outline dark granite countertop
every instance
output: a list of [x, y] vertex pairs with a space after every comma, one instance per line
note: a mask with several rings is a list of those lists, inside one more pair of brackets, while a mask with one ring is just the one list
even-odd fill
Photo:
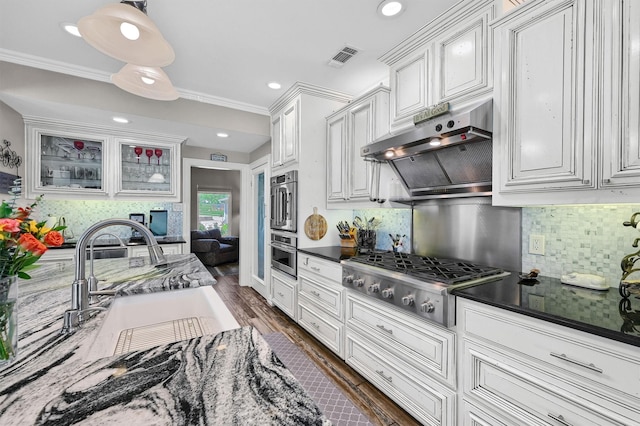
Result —
[[475, 286], [451, 291], [457, 296], [547, 321], [636, 346], [640, 346], [640, 298], [633, 295], [628, 299], [623, 299], [616, 288], [611, 288], [607, 291], [591, 290], [564, 284], [558, 279], [540, 276], [533, 285], [519, 284], [519, 276], [514, 273], [504, 279]]
[[298, 252], [316, 256], [330, 261], [337, 262], [348, 259], [356, 255], [357, 251], [352, 248], [344, 248], [340, 246], [323, 246], [325, 247], [298, 248]]
[[[182, 236], [167, 236], [163, 237], [156, 237], [157, 244], [172, 244], [187, 243]], [[96, 247], [116, 247], [121, 245], [115, 238], [102, 238], [97, 240], [94, 245]], [[144, 239], [138, 239], [124, 238], [122, 240], [125, 245], [129, 246], [146, 245]], [[67, 249], [76, 247], [76, 240], [69, 240], [58, 247], [48, 247], [53, 250], [57, 249]]]

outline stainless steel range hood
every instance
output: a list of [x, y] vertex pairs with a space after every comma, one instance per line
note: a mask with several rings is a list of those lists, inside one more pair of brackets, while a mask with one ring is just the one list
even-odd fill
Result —
[[409, 199], [395, 200], [391, 201], [410, 202], [427, 199], [491, 195], [492, 167], [492, 102], [490, 100], [463, 109], [451, 111], [418, 124], [409, 131], [380, 140], [361, 148], [361, 156], [372, 161], [388, 162], [399, 177], [409, 194]]

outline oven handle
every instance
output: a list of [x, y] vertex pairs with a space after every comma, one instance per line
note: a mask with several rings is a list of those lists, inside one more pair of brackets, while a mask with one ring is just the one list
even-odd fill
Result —
[[289, 245], [273, 241], [269, 244], [271, 244], [271, 246], [289, 253], [296, 253], [297, 251], [298, 250], [294, 247], [290, 246]]

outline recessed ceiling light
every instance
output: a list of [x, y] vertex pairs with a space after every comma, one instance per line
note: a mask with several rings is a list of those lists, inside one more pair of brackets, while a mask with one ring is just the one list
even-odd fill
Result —
[[227, 138], [229, 135], [226, 133], [222, 132], [218, 132], [216, 135], [221, 138]]
[[384, 0], [378, 7], [378, 13], [385, 17], [392, 17], [397, 16], [405, 10], [404, 5], [400, 1], [396, 0]]
[[270, 82], [267, 84], [269, 88], [276, 90], [280, 89], [281, 88], [281, 84], [277, 82]]
[[115, 116], [115, 117], [112, 118], [113, 121], [119, 123], [126, 124], [130, 122], [127, 118]]
[[77, 37], [81, 37], [81, 35], [78, 29], [77, 25], [70, 23], [61, 23], [61, 28], [65, 30], [68, 33], [72, 35]]

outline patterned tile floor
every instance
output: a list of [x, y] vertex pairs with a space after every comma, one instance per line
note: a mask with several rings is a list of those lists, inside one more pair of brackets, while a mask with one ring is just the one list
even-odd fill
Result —
[[303, 387], [319, 406], [322, 411], [332, 422], [334, 426], [367, 426], [372, 425], [359, 409], [354, 406], [351, 402], [313, 363], [305, 354], [281, 333], [270, 333], [263, 336], [278, 357], [299, 381]]

